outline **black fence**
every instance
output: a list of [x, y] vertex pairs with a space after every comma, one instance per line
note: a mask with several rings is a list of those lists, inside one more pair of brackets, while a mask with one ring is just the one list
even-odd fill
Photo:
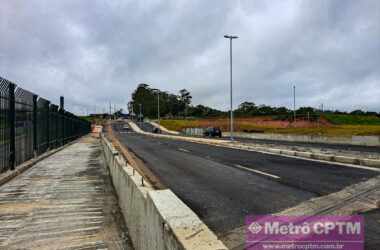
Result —
[[60, 108], [56, 105], [52, 104], [48, 100], [41, 98], [31, 92], [18, 87], [13, 83], [1, 77], [0, 78], [0, 173], [9, 169], [13, 169], [18, 165], [49, 150], [59, 147], [77, 138], [90, 132], [91, 126], [90, 122], [79, 118], [71, 113], [64, 110], [62, 98]]

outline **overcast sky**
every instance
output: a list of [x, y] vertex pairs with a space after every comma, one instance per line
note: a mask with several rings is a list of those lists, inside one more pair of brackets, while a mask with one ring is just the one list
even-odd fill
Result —
[[66, 98], [66, 108], [76, 113], [91, 112], [108, 110], [109, 101], [124, 109], [138, 83], [146, 83], [154, 87], [173, 92], [186, 88], [193, 94], [193, 104], [203, 104], [226, 110], [229, 104], [229, 44], [223, 34], [237, 34], [240, 38], [233, 43], [234, 69], [234, 105], [250, 100], [256, 103], [290, 107], [292, 103], [292, 85], [296, 84], [297, 106], [319, 106], [322, 102], [326, 108], [348, 110], [359, 109], [380, 111], [380, 0], [331, 0], [327, 1], [317, 0], [287, 1], [281, 0], [213, 1], [209, 0], [191, 1], [174, 1], [60, 0], [0, 0], [0, 75], [58, 104], [60, 94]]

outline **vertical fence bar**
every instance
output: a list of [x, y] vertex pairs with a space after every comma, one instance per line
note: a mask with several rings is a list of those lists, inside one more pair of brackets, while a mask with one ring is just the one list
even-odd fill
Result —
[[59, 121], [61, 124], [61, 144], [64, 145], [65, 141], [64, 143], [65, 131], [65, 125], [64, 108], [64, 97], [62, 96], [60, 96], [60, 105], [59, 109], [60, 117], [60, 121]]
[[38, 144], [37, 133], [37, 125], [38, 127], [37, 120], [37, 111], [38, 113], [37, 106], [37, 100], [38, 96], [36, 95], [35, 95], [33, 97], [33, 147], [34, 157], [38, 156], [37, 155], [37, 148]]
[[46, 140], [47, 146], [47, 151], [49, 150], [50, 146], [50, 101], [47, 101], [46, 108], [46, 122], [47, 136], [46, 134], [47, 142]]
[[59, 109], [62, 110], [64, 110], [64, 97], [62, 96], [60, 96], [60, 105]]
[[15, 88], [15, 84], [11, 83], [10, 82], [9, 89], [9, 118], [10, 138], [10, 169], [13, 170], [15, 169], [15, 142], [16, 138], [15, 129], [15, 92], [14, 94]]
[[59, 121], [58, 106], [55, 111], [55, 137], [56, 135], [55, 140], [55, 147], [59, 147]]
[[9, 148], [10, 144], [10, 129], [9, 124], [10, 126], [9, 117], [10, 119], [9, 110], [9, 86], [10, 82], [4, 78], [0, 77], [0, 119], [1, 123], [0, 130], [0, 139], [1, 143], [0, 152], [0, 173], [7, 171], [9, 169], [10, 159], [9, 161], [10, 152]]

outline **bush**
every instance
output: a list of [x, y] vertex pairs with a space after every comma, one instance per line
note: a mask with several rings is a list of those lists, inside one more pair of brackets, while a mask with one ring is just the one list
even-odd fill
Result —
[[334, 124], [341, 125], [345, 124], [346, 125], [380, 125], [380, 118], [376, 116], [372, 115], [368, 116], [369, 115], [361, 115], [341, 114], [325, 114], [324, 117], [329, 121]]

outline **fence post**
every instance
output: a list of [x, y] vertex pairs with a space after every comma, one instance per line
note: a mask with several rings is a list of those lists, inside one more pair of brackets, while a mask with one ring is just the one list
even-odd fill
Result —
[[64, 134], [65, 130], [64, 125], [65, 125], [64, 114], [64, 97], [62, 96], [60, 96], [60, 104], [59, 111], [61, 119], [61, 131], [62, 139], [61, 137], [62, 141], [62, 145], [64, 145]]
[[55, 131], [55, 146], [56, 148], [59, 147], [59, 120], [58, 109], [56, 106], [56, 109], [54, 111], [54, 115]]
[[15, 143], [16, 137], [15, 118], [15, 84], [11, 83], [10, 82], [9, 89], [9, 119], [10, 125], [9, 123], [10, 131], [10, 156], [9, 154], [10, 160], [10, 169], [13, 170], [15, 169]]
[[60, 110], [64, 110], [64, 97], [62, 96], [60, 96]]
[[46, 108], [46, 117], [47, 133], [47, 151], [49, 150], [50, 146], [50, 101], [47, 101]]
[[61, 118], [62, 116], [62, 145], [66, 144], [65, 143], [65, 130], [66, 118], [64, 112], [64, 111], [63, 109], [61, 114], [62, 114]]
[[38, 96], [37, 95], [33, 95], [33, 145], [34, 157], [38, 156], [37, 155], [37, 121], [37, 111], [38, 113], [37, 106], [37, 100]]

